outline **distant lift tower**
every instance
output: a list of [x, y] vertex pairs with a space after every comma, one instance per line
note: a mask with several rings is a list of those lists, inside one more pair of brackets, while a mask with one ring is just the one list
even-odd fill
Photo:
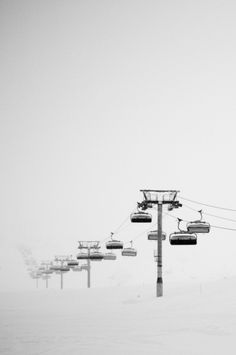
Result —
[[[87, 287], [90, 288], [91, 286], [91, 260], [94, 261], [100, 261], [104, 259], [104, 255], [103, 254], [99, 252], [100, 246], [100, 242], [98, 241], [78, 241], [79, 245], [78, 248], [80, 251], [77, 255], [77, 259], [80, 260], [87, 260], [87, 268], [86, 266], [87, 274]], [[83, 269], [85, 269], [84, 266]]]
[[157, 229], [158, 233], [157, 238], [157, 274], [156, 293], [156, 297], [163, 297], [163, 289], [162, 266], [162, 218], [163, 204], [167, 204], [168, 210], [172, 210], [176, 208], [183, 206], [176, 200], [177, 194], [180, 191], [174, 190], [140, 190], [144, 196], [144, 200], [140, 203], [138, 203], [138, 207], [144, 210], [151, 208], [155, 205], [157, 205]]
[[59, 267], [57, 272], [60, 273], [60, 280], [61, 278], [60, 286], [61, 290], [63, 289], [64, 285], [63, 281], [63, 277], [64, 273], [69, 272], [70, 270], [70, 269], [67, 265], [67, 261], [70, 260], [70, 256], [68, 255], [57, 255], [56, 257], [55, 255], [55, 260], [58, 264], [59, 262], [60, 267]]

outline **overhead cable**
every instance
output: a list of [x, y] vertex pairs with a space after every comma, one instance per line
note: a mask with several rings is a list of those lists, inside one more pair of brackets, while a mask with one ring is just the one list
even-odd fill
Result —
[[[202, 213], [204, 215], [206, 215], [214, 217], [225, 220], [233, 222], [236, 222], [236, 220], [234, 219], [232, 219], [216, 215], [204, 212], [203, 210]], [[185, 204], [181, 204], [185, 207], [189, 209], [194, 211], [199, 212], [199, 211]]]
[[180, 196], [178, 197], [181, 198], [183, 200], [184, 200], [197, 204], [205, 206], [214, 208], [224, 210], [236, 212], [236, 209], [234, 209], [223, 207], [218, 206], [204, 203], [197, 201], [193, 200]]

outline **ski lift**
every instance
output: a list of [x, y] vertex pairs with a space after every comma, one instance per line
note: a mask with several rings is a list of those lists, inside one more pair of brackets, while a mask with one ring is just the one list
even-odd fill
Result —
[[[157, 230], [152, 231], [148, 232], [148, 240], [153, 240], [151, 241], [155, 240], [154, 241], [158, 240], [158, 234]], [[162, 232], [162, 240], [166, 240], [166, 233], [164, 232]]]
[[187, 224], [187, 228], [188, 232], [193, 233], [209, 233], [210, 231], [210, 224], [204, 221], [202, 221], [202, 210], [197, 211], [199, 212], [201, 216], [200, 220], [192, 221]]
[[197, 243], [197, 235], [193, 233], [191, 233], [187, 231], [181, 230], [179, 226], [182, 219], [179, 219], [178, 217], [178, 227], [179, 231], [170, 234], [169, 239], [171, 245], [196, 245]]
[[148, 213], [140, 211], [133, 213], [130, 215], [130, 219], [132, 223], [148, 223], [152, 222], [152, 215]]
[[53, 274], [53, 270], [48, 269], [44, 271], [42, 271], [42, 274], [49, 275], [49, 274]]
[[111, 233], [111, 240], [106, 243], [106, 249], [123, 249], [123, 242], [116, 240], [113, 239], [113, 234], [115, 233]]
[[75, 267], [79, 265], [78, 261], [76, 260], [71, 259], [71, 261], [70, 259], [67, 263], [67, 266], [71, 268]]
[[60, 269], [60, 271], [64, 273], [65, 272], [71, 271], [69, 270], [71, 269], [67, 266], [61, 266]]
[[77, 259], [80, 260], [85, 260], [89, 258], [88, 253], [89, 252], [79, 252], [77, 255]]
[[78, 272], [83, 270], [82, 269], [80, 266], [76, 266], [72, 268], [72, 271]]
[[58, 265], [52, 265], [51, 267], [50, 265], [50, 270], [54, 271], [58, 271], [60, 268], [60, 266]]
[[103, 253], [102, 253], [97, 250], [93, 251], [90, 251], [90, 254], [89, 259], [92, 261], [101, 261], [105, 258], [104, 257]]
[[105, 253], [104, 256], [104, 260], [116, 260], [117, 258], [116, 254], [115, 254], [111, 252], [107, 252], [109, 253]]
[[127, 248], [124, 248], [122, 251], [122, 256], [137, 256], [137, 250], [132, 247], [133, 242], [131, 241], [130, 240], [131, 246]]

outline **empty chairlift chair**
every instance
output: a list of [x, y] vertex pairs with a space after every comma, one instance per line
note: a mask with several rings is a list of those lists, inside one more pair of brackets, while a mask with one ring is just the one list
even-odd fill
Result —
[[60, 272], [65, 273], [71, 270], [70, 269], [68, 266], [61, 266], [60, 268]]
[[107, 252], [109, 253], [105, 253], [104, 256], [104, 260], [116, 260], [117, 258], [116, 254], [115, 254], [111, 252]]
[[77, 267], [79, 264], [77, 260], [74, 260], [72, 259], [67, 262], [67, 266], [71, 268]]
[[101, 261], [105, 258], [104, 257], [103, 253], [102, 253], [97, 250], [92, 250], [94, 251], [90, 251], [90, 254], [89, 259], [92, 261]]
[[131, 240], [130, 244], [131, 242], [131, 246], [127, 248], [124, 248], [122, 251], [122, 256], [137, 256], [137, 250], [133, 248], [132, 244], [133, 244]]
[[[148, 232], [148, 240], [158, 240], [158, 234], [157, 230], [153, 231]], [[162, 240], [166, 240], [166, 233], [164, 232], [162, 232]]]
[[111, 233], [111, 240], [106, 243], [106, 249], [123, 249], [123, 242], [113, 239], [113, 234], [115, 233]]
[[79, 260], [87, 260], [89, 258], [88, 253], [89, 252], [84, 252], [80, 251], [77, 255], [76, 258]]
[[42, 274], [47, 275], [53, 274], [53, 270], [49, 269], [45, 270], [42, 272]]
[[52, 265], [50, 266], [50, 270], [52, 270], [54, 272], [58, 271], [60, 268], [60, 266], [58, 265]]
[[130, 215], [130, 219], [132, 223], [151, 223], [152, 221], [152, 215], [148, 213], [140, 211], [133, 213]]
[[179, 225], [182, 220], [180, 219], [178, 219], [178, 225], [179, 231], [170, 234], [169, 239], [171, 245], [196, 245], [197, 243], [197, 235], [193, 233], [191, 233], [187, 231], [181, 230], [179, 227]]
[[202, 210], [199, 211], [199, 212], [201, 216], [200, 220], [192, 221], [187, 224], [187, 228], [188, 232], [193, 233], [209, 233], [210, 231], [210, 224], [204, 221], [202, 221]]

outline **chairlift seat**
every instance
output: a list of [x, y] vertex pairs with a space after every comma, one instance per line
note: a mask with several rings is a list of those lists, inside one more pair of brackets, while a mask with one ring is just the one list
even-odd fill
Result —
[[58, 271], [60, 268], [60, 266], [56, 265], [52, 265], [51, 267], [50, 265], [50, 270], [54, 271]]
[[123, 249], [123, 242], [116, 240], [110, 240], [112, 241], [108, 241], [106, 244], [106, 249]]
[[62, 272], [66, 272], [70, 271], [70, 268], [66, 266], [62, 266], [61, 268], [60, 266], [60, 271]]
[[178, 232], [175, 232], [171, 234], [170, 233], [169, 240], [171, 245], [196, 245], [197, 243], [197, 235], [186, 231], [182, 231]]
[[90, 260], [95, 261], [100, 261], [104, 259], [104, 255], [102, 253], [95, 251], [94, 252], [90, 252]]
[[137, 256], [137, 252], [134, 248], [130, 247], [128, 248], [124, 248], [122, 251], [122, 256]]
[[81, 252], [77, 254], [77, 259], [80, 260], [84, 260], [88, 259], [88, 253]]
[[152, 215], [144, 212], [140, 212], [141, 211], [131, 214], [130, 219], [132, 223], [148, 223], [152, 222]]
[[79, 263], [75, 260], [71, 260], [67, 262], [67, 266], [70, 267], [74, 267], [79, 265]]
[[[148, 240], [152, 240], [157, 241], [158, 239], [158, 235], [157, 231], [152, 231], [148, 232]], [[166, 233], [164, 232], [162, 232], [162, 240], [166, 240]]]
[[53, 270], [48, 269], [48, 270], [43, 271], [42, 274], [49, 275], [49, 274], [53, 274]]
[[210, 224], [206, 222], [202, 221], [196, 221], [192, 222], [189, 222], [187, 225], [187, 231], [191, 233], [209, 233], [210, 231]]
[[117, 258], [116, 254], [115, 254], [111, 252], [109, 253], [105, 253], [104, 256], [104, 260], [116, 260]]

